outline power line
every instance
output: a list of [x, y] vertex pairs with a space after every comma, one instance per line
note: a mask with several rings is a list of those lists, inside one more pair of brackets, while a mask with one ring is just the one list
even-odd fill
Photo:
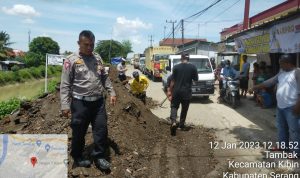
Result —
[[174, 27], [174, 23], [178, 22], [176, 21], [177, 20], [173, 21], [172, 20], [168, 21], [166, 19], [166, 23], [172, 23], [172, 33], [173, 37], [171, 38], [173, 38], [172, 43], [173, 48], [174, 46], [174, 32], [175, 28]]
[[185, 2], [185, 6], [183, 6], [182, 10], [179, 12], [181, 16], [185, 16], [185, 14], [189, 14], [191, 8], [192, 9], [193, 8], [196, 0], [190, 1], [192, 0], [187, 0], [189, 1], [183, 1]]
[[[183, 28], [184, 30], [183, 23], [184, 25], [183, 21], [185, 21], [189, 19], [193, 18], [194, 20], [200, 16], [208, 10], [223, 0], [217, 0], [211, 4], [207, 7], [200, 11], [184, 19], [183, 18], [180, 22], [182, 23], [178, 23], [175, 28], [174, 30], [174, 27], [167, 37], [166, 39], [165, 37], [165, 41], [167, 39], [173, 34], [173, 38], [175, 34], [174, 34], [176, 31], [176, 34], [179, 29], [178, 27], [181, 25], [182, 33], [183, 33]], [[182, 35], [182, 36], [183, 37], [185, 35]]]
[[174, 7], [172, 11], [173, 13], [171, 14], [177, 14], [182, 11], [183, 8], [185, 4], [185, 1], [179, 0], [178, 0], [176, 4], [174, 2], [174, 6], [175, 8]]
[[154, 36], [150, 35], [150, 41], [149, 39], [150, 45], [150, 47], [154, 46], [152, 44], [154, 41], [152, 37]]
[[[180, 23], [178, 22], [174, 29], [174, 33], [176, 34], [180, 26]], [[164, 40], [165, 40], [171, 37], [172, 33], [172, 29], [171, 31]]]
[[187, 20], [191, 18], [197, 18], [198, 17], [211, 8], [218, 3], [222, 1], [223, 0], [218, 0], [216, 1], [204, 9], [186, 18], [183, 20]]
[[228, 22], [240, 21], [242, 19], [238, 18], [240, 19], [229, 19], [219, 20], [211, 21], [213, 20], [209, 21], [184, 21], [187, 23], [205, 24], [206, 22], [206, 24], [211, 23]]
[[217, 15], [211, 19], [205, 22], [206, 23], [216, 18], [231, 8], [239, 2], [241, 1], [239, 0], [237, 0], [237, 1], [227, 8]]

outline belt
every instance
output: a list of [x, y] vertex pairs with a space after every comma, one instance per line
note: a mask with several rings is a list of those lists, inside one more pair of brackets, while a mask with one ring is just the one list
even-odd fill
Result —
[[73, 98], [86, 101], [96, 101], [100, 99], [101, 98], [103, 98], [103, 96], [85, 96], [73, 95]]

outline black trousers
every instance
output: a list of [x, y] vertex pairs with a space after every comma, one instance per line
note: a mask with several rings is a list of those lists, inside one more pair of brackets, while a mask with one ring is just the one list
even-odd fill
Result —
[[71, 104], [71, 109], [72, 115], [71, 122], [72, 134], [71, 151], [71, 155], [73, 158], [77, 158], [81, 157], [85, 146], [85, 136], [89, 125], [91, 122], [94, 142], [94, 148], [91, 154], [94, 158], [104, 157], [107, 145], [107, 137], [108, 133], [107, 126], [107, 118], [104, 97], [96, 101], [87, 101], [75, 99], [73, 97]]
[[146, 103], [146, 93], [138, 93], [140, 94], [135, 94], [135, 96], [141, 100], [145, 105]]
[[118, 77], [121, 82], [126, 80], [127, 76], [126, 78], [126, 75], [120, 75], [119, 73]]
[[183, 96], [181, 95], [176, 95], [178, 96], [173, 96], [171, 103], [171, 111], [170, 118], [172, 123], [176, 123], [177, 113], [178, 110], [180, 103], [182, 108], [181, 111], [180, 118], [179, 127], [183, 127], [185, 124], [185, 122], [186, 118], [190, 103], [190, 97]]

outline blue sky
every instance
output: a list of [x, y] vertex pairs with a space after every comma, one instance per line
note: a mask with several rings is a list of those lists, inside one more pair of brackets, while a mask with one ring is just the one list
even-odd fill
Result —
[[[170, 35], [171, 24], [166, 22], [166, 20], [177, 20], [177, 22], [203, 9], [216, 0], [0, 0], [0, 30], [4, 30], [10, 35], [11, 41], [15, 43], [11, 47], [15, 49], [28, 50], [28, 31], [31, 30], [31, 39], [40, 36], [47, 36], [58, 42], [62, 54], [65, 50], [72, 51], [77, 51], [78, 48], [77, 43], [78, 35], [81, 30], [88, 29], [94, 32], [97, 41], [112, 38], [119, 41], [126, 40], [130, 40], [133, 44], [133, 48], [134, 52], [139, 53], [143, 52], [145, 48], [149, 46], [150, 35], [153, 35], [154, 45], [158, 45], [158, 43], [164, 36], [164, 26], [166, 26], [165, 36]], [[191, 22], [186, 22], [185, 31], [185, 37], [196, 38], [205, 38], [210, 41], [218, 42], [220, 38], [219, 32], [224, 28], [229, 27], [242, 21], [244, 8], [244, 0], [222, 0], [221, 2], [196, 19]], [[251, 0], [250, 16], [258, 13], [280, 3], [284, 2], [284, 0]], [[180, 38], [182, 33], [178, 30], [174, 37]]]

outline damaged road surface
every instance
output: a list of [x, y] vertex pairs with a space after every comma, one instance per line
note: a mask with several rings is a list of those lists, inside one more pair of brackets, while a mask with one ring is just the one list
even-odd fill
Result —
[[[102, 172], [93, 165], [89, 168], [72, 168], [72, 160], [69, 155], [69, 172], [68, 177], [132, 177], [151, 177], [155, 178], [160, 177], [193, 177], [197, 178], [202, 177], [212, 177], [207, 175], [214, 170], [216, 163], [213, 153], [209, 146], [209, 142], [214, 140], [214, 135], [212, 131], [208, 129], [200, 127], [191, 127], [186, 131], [177, 131], [177, 136], [171, 136], [170, 131], [169, 124], [155, 116], [150, 109], [159, 105], [150, 98], [147, 98], [147, 104], [145, 105], [138, 99], [131, 95], [123, 84], [118, 81], [116, 71], [112, 69], [110, 75], [118, 97], [116, 106], [111, 106], [107, 98], [106, 106], [108, 117], [108, 130], [109, 132], [107, 158], [111, 163], [112, 167], [110, 172]], [[70, 118], [60, 117], [60, 107], [59, 92], [44, 97], [32, 102], [23, 103], [20, 110], [0, 121], [0, 132], [7, 134], [11, 133], [26, 134], [68, 134], [69, 142], [68, 146], [70, 147], [71, 135]], [[90, 159], [90, 152], [93, 147], [93, 139], [90, 127], [86, 136], [86, 142], [84, 156]]]

